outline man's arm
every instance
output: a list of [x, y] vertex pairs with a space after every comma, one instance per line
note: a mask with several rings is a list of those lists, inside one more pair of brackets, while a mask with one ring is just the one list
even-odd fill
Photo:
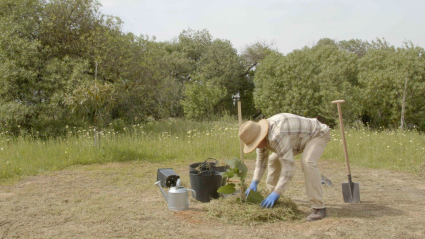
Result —
[[261, 179], [267, 167], [268, 163], [269, 150], [265, 148], [257, 148], [256, 150], [257, 154], [255, 170], [254, 171], [254, 175], [252, 180], [255, 181], [259, 182]]
[[260, 204], [262, 208], [270, 208], [274, 206], [280, 196], [287, 188], [294, 175], [294, 163], [293, 156], [291, 159], [287, 160], [283, 157], [278, 155], [278, 158], [281, 162], [282, 168], [279, 181], [278, 182], [273, 192], [265, 199]]
[[280, 195], [285, 192], [289, 185], [294, 175], [295, 167], [294, 158], [292, 157], [288, 159], [280, 156], [277, 158], [280, 160], [282, 167], [279, 180], [274, 190], [274, 192]]
[[274, 190], [275, 193], [279, 195], [283, 193], [287, 188], [294, 175], [295, 166], [294, 161], [294, 156], [293, 151], [291, 145], [291, 137], [287, 135], [280, 138], [272, 143], [272, 147], [276, 150], [276, 154], [278, 155], [278, 159], [281, 163], [282, 168], [279, 180]]

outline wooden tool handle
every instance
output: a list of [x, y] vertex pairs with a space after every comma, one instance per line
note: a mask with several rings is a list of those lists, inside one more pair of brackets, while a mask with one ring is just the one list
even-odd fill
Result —
[[337, 101], [332, 101], [333, 104], [337, 104], [340, 125], [342, 138], [343, 143], [344, 151], [346, 166], [347, 174], [350, 175], [351, 175], [349, 162], [347, 150], [345, 136], [343, 122], [342, 116], [341, 103], [345, 103], [345, 100], [335, 100]]
[[[240, 100], [236, 103], [238, 103], [238, 116], [239, 128], [241, 127], [242, 123], [242, 117], [241, 106], [241, 102]], [[243, 152], [244, 144], [240, 139], [240, 159], [243, 163], [244, 161]]]
[[331, 104], [344, 103], [345, 103], [345, 100], [336, 100], [331, 102], [333, 103]]

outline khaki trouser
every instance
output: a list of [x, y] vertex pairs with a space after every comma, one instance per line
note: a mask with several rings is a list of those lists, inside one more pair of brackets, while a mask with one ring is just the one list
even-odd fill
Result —
[[[317, 166], [318, 161], [322, 154], [327, 144], [331, 140], [330, 131], [328, 133], [322, 136], [311, 139], [306, 145], [301, 158], [301, 163], [304, 174], [306, 190], [308, 199], [311, 203], [312, 207], [317, 209], [324, 208], [323, 195], [320, 171]], [[279, 180], [280, 175], [282, 167], [280, 162], [276, 153], [272, 153], [269, 157], [268, 166], [268, 173], [266, 182], [268, 190], [273, 191]]]

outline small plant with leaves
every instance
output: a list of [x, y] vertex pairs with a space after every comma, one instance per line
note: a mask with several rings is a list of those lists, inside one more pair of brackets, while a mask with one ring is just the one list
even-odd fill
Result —
[[[236, 199], [239, 201], [253, 203], [260, 203], [264, 198], [259, 192], [251, 191], [248, 197], [246, 198], [245, 192], [247, 189], [247, 185], [245, 184], [245, 180], [248, 170], [245, 164], [241, 160], [234, 158], [225, 162], [229, 165], [229, 169], [223, 174], [223, 177], [227, 177], [229, 179], [235, 176], [239, 177], [239, 181], [238, 185], [240, 189], [240, 196]], [[229, 183], [217, 189], [217, 192], [227, 194], [232, 194], [237, 191], [235, 183]]]

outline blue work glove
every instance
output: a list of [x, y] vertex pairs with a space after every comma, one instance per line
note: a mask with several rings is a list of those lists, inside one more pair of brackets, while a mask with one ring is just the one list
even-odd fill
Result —
[[261, 205], [262, 208], [268, 208], [268, 207], [272, 208], [280, 196], [280, 195], [276, 194], [278, 193], [272, 192], [266, 199], [262, 201], [260, 205]]
[[245, 193], [246, 194], [246, 198], [247, 198], [250, 192], [250, 190], [257, 191], [257, 184], [260, 182], [256, 181], [252, 181], [250, 186]]

